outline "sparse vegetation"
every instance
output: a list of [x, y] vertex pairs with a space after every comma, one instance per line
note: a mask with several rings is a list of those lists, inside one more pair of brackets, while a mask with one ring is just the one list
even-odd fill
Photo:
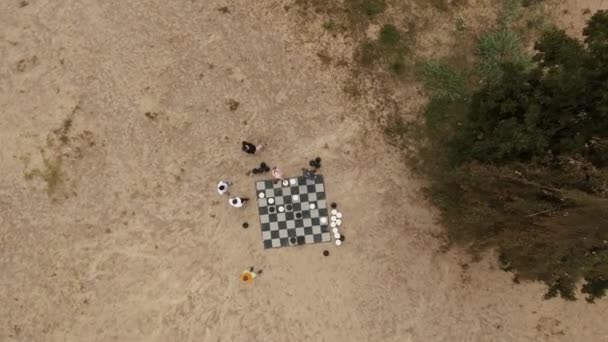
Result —
[[[533, 55], [524, 46], [524, 41], [547, 28], [544, 21], [537, 18], [521, 20], [520, 1], [507, 1], [496, 26], [478, 36], [476, 48], [471, 49], [471, 38], [476, 34], [467, 30], [463, 19], [456, 22], [454, 55], [444, 59], [417, 63], [407, 60], [412, 42], [410, 29], [406, 34], [394, 25], [384, 23], [376, 39], [366, 39], [367, 18], [380, 12], [364, 10], [361, 1], [346, 1], [344, 9], [338, 2], [318, 2], [316, 9], [348, 25], [344, 27], [357, 36], [360, 42], [355, 56], [359, 68], [373, 72], [385, 70], [399, 77], [414, 64], [431, 97], [424, 116], [424, 124], [404, 120], [398, 115], [390, 117], [385, 128], [388, 137], [405, 151], [415, 169], [421, 171], [431, 182], [427, 192], [431, 201], [440, 209], [442, 222], [452, 243], [469, 246], [473, 254], [492, 247], [498, 251], [503, 268], [514, 273], [514, 281], [539, 280], [547, 285], [547, 299], [558, 295], [566, 299], [575, 299], [576, 284], [583, 278], [586, 282], [582, 289], [589, 303], [604, 295], [608, 284], [608, 187], [608, 116], [605, 98], [608, 71], [607, 52], [608, 13], [598, 11], [585, 30], [585, 44], [568, 37], [562, 31], [548, 30], [537, 43]], [[431, 5], [442, 11], [461, 2], [432, 1]], [[344, 87], [354, 97], [362, 92], [353, 80]], [[523, 6], [532, 7], [542, 0], [523, 1]], [[476, 51], [476, 62], [470, 58], [470, 51]], [[346, 20], [338, 14], [342, 9], [347, 13]], [[300, 0], [314, 3], [318, 0]]]
[[372, 41], [368, 40], [363, 42], [361, 45], [358, 59], [363, 65], [368, 66], [378, 65], [392, 72], [397, 75], [403, 74], [405, 70], [405, 57], [408, 51], [408, 47], [403, 34], [398, 28], [390, 24], [386, 24], [381, 29], [377, 39]]
[[536, 44], [534, 60], [526, 55], [515, 32], [504, 26], [481, 37], [479, 43], [479, 61], [468, 78], [476, 82], [467, 82], [449, 65], [439, 62], [425, 62], [421, 75], [432, 95], [426, 114], [426, 142], [420, 156], [426, 165], [425, 172], [434, 181], [429, 190], [430, 198], [441, 209], [443, 222], [452, 241], [471, 244], [474, 251], [496, 246], [505, 270], [513, 271], [518, 279], [542, 280], [548, 287], [546, 299], [558, 295], [569, 300], [575, 299], [576, 283], [583, 278], [587, 281], [582, 290], [590, 303], [606, 293], [608, 273], [608, 178], [606, 144], [608, 128], [608, 113], [602, 95], [608, 92], [605, 86], [608, 69], [606, 59], [608, 12], [597, 12], [584, 30], [585, 44], [557, 30], [546, 32]]

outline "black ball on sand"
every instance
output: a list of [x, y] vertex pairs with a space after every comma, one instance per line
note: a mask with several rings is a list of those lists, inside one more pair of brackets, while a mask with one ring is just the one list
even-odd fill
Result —
[[244, 222], [242, 225], [243, 228], [246, 229], [250, 226], [249, 225], [247, 222]]
[[314, 167], [316, 167], [316, 164], [314, 160], [310, 160], [309, 162], [309, 166]]
[[265, 172], [269, 172], [270, 170], [271, 169], [267, 166], [262, 170]]
[[323, 253], [324, 256], [329, 256], [329, 254], [330, 254], [328, 250], [325, 250]]
[[264, 163], [263, 161], [260, 165], [260, 169], [264, 170], [269, 167], [267, 165], [265, 162]]
[[337, 205], [334, 201], [332, 204], [331, 202], [331, 207], [332, 209], [336, 209], [337, 207]]
[[321, 158], [320, 157], [316, 157], [315, 160], [315, 161], [317, 164], [321, 163]]
[[252, 170], [253, 174], [257, 174], [260, 173], [259, 169], [255, 168]]
[[344, 242], [343, 241], [345, 240], [345, 236], [343, 235], [340, 236], [340, 241]]

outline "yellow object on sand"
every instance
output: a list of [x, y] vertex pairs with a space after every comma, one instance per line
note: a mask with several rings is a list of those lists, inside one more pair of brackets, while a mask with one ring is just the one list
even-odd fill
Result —
[[240, 278], [242, 282], [251, 284], [256, 276], [255, 272], [245, 271], [241, 274]]

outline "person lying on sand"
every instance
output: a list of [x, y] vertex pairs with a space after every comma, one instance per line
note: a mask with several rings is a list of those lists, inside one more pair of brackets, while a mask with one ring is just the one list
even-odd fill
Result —
[[221, 180], [218, 184], [217, 186], [217, 190], [220, 195], [229, 195], [228, 189], [231, 184], [233, 183]]
[[242, 141], [242, 151], [243, 151], [249, 154], [255, 154], [257, 150], [258, 151], [264, 146], [262, 145], [257, 145], [257, 146], [251, 143], [244, 141]]
[[244, 207], [243, 206], [244, 204], [249, 201], [249, 198], [231, 197], [229, 200], [230, 205], [236, 208]]

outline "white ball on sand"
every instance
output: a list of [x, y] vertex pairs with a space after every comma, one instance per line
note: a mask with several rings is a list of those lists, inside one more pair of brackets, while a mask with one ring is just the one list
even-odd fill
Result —
[[331, 221], [335, 222], [337, 220], [336, 216], [331, 216]]
[[335, 243], [338, 247], [339, 246], [342, 244], [342, 241], [338, 239], [338, 240], [335, 241]]
[[274, 199], [273, 198], [269, 198], [268, 201], [269, 204], [273, 204], [274, 203]]
[[335, 216], [338, 212], [336, 209], [333, 209], [331, 212], [331, 214]]
[[260, 192], [258, 195], [258, 196], [260, 199], [265, 198], [265, 196], [264, 192]]
[[336, 227], [336, 222], [332, 222], [334, 221], [330, 222], [330, 226], [333, 228], [334, 227]]
[[315, 204], [314, 203], [310, 203], [309, 208], [312, 210], [316, 208]]
[[340, 219], [341, 217], [342, 219], [342, 213], [340, 212], [339, 211], [336, 215], [336, 217]]
[[334, 238], [336, 239], [340, 239], [340, 234], [337, 232], [334, 233]]
[[334, 234], [338, 233], [338, 228], [333, 228], [332, 231]]
[[340, 219], [337, 219], [335, 222], [337, 226], [340, 226], [342, 222]]

